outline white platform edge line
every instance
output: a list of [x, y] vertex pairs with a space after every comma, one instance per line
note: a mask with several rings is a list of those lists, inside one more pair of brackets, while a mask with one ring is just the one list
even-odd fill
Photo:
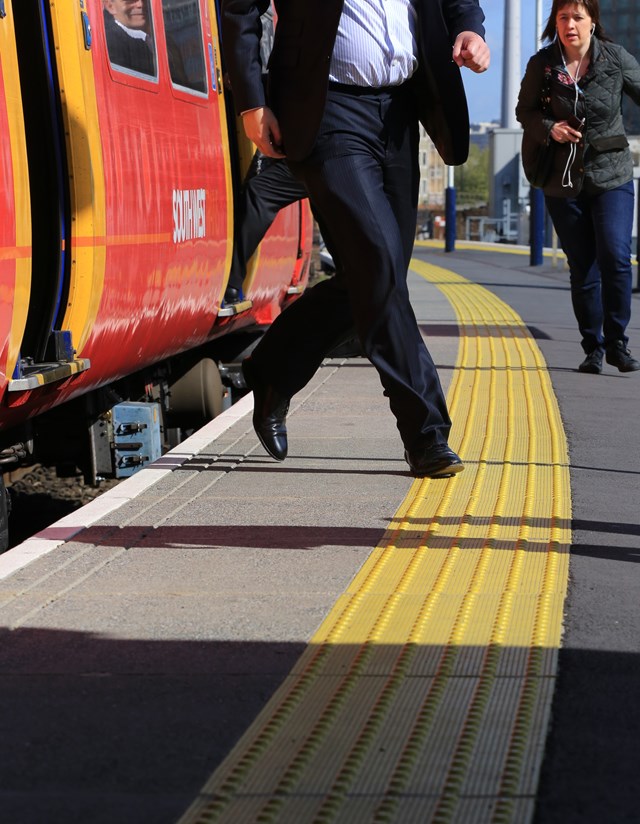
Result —
[[33, 561], [49, 553], [107, 514], [111, 513], [130, 501], [181, 465], [198, 454], [253, 410], [253, 394], [249, 393], [202, 428], [150, 465], [124, 480], [118, 485], [23, 542], [0, 555], [0, 581]]

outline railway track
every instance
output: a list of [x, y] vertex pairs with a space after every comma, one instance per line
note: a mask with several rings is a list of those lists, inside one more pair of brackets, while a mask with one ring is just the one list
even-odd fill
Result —
[[104, 480], [99, 487], [91, 487], [85, 484], [81, 475], [69, 477], [58, 477], [54, 468], [37, 465], [20, 469], [4, 476], [11, 503], [11, 512], [9, 520], [9, 548], [13, 547], [54, 523], [61, 518], [92, 500], [119, 483], [117, 479]]

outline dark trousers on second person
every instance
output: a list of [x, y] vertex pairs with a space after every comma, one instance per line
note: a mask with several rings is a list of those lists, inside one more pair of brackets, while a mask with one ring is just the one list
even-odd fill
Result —
[[614, 189], [594, 195], [581, 194], [576, 198], [546, 198], [546, 205], [569, 265], [572, 303], [582, 340], [582, 348], [588, 354], [599, 348], [605, 349], [620, 341], [627, 345], [626, 329], [630, 319], [632, 287], [631, 241], [634, 207], [634, 187], [631, 181]]
[[230, 277], [227, 285], [241, 291], [245, 277], [248, 262], [281, 209], [306, 197], [307, 193], [302, 183], [294, 177], [285, 160], [270, 158], [256, 152], [244, 181], [236, 217], [236, 231]]
[[378, 371], [405, 446], [410, 450], [447, 443], [451, 423], [436, 368], [421, 336], [409, 298], [407, 272], [415, 236], [418, 184], [418, 121], [413, 97], [408, 86], [382, 90], [367, 90], [331, 85], [316, 145], [307, 159], [290, 165], [307, 190], [336, 265], [336, 276], [311, 288], [277, 318], [251, 356], [264, 381], [289, 398], [309, 381], [329, 351], [356, 330], [364, 352]]

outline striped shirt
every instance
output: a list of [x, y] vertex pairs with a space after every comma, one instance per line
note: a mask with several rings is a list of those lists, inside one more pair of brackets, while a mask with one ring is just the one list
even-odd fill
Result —
[[330, 65], [330, 80], [343, 84], [378, 87], [399, 85], [409, 78], [417, 68], [417, 0], [345, 0]]

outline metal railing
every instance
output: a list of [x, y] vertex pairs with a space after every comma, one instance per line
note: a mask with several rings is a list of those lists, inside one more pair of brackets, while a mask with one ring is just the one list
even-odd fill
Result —
[[468, 216], [465, 220], [465, 240], [476, 240], [486, 242], [494, 242], [517, 243], [519, 235], [519, 215], [513, 214], [508, 218], [495, 218], [484, 216]]

